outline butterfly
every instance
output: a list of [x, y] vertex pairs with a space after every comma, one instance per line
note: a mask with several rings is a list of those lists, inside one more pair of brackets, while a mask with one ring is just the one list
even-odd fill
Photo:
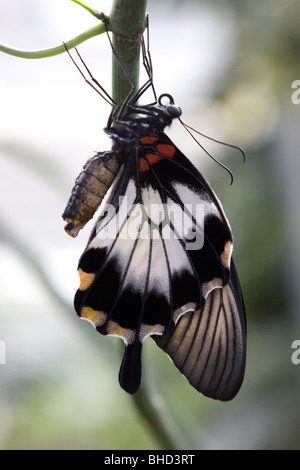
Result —
[[[244, 302], [238, 277], [232, 256], [233, 240], [231, 229], [220, 202], [209, 184], [189, 160], [170, 139], [164, 131], [176, 119], [181, 119], [181, 108], [176, 105], [171, 94], [162, 94], [154, 103], [143, 106], [135, 103], [152, 81], [151, 77], [147, 84], [110, 116], [105, 132], [112, 138], [112, 150], [97, 153], [87, 163], [77, 179], [63, 216], [67, 223], [65, 230], [74, 237], [94, 215], [100, 204], [100, 213], [78, 265], [80, 284], [74, 299], [75, 310], [80, 317], [90, 321], [100, 334], [121, 337], [126, 345], [119, 373], [119, 383], [124, 390], [133, 395], [140, 388], [142, 373], [142, 344], [150, 335], [155, 343], [167, 353], [175, 365], [192, 386], [204, 395], [223, 401], [231, 400], [239, 390], [244, 377], [246, 353], [246, 322]], [[148, 73], [152, 76], [148, 60]]]

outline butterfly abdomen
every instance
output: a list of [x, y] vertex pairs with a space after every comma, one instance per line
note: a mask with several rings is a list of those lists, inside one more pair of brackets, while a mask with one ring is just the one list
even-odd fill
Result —
[[70, 197], [65, 210], [62, 216], [67, 223], [65, 227], [66, 232], [72, 237], [76, 237], [78, 233], [94, 215], [109, 188], [112, 184], [120, 168], [122, 161], [121, 154], [115, 151], [99, 152], [86, 163], [82, 171], [76, 180]]

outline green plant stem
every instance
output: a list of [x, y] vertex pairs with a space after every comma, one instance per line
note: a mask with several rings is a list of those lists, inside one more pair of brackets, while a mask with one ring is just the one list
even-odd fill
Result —
[[[35, 59], [44, 58], [67, 52], [63, 44], [50, 48], [39, 50], [25, 50], [17, 49], [5, 44], [0, 43], [0, 51], [15, 56], [23, 58], [31, 59]], [[65, 43], [69, 50], [80, 44], [88, 39], [101, 34], [105, 33], [105, 24], [101, 22], [95, 26], [85, 31], [79, 35], [70, 40]]]
[[86, 2], [79, 0], [70, 0], [73, 1], [73, 2], [78, 4], [81, 6], [91, 13], [92, 15], [101, 20], [105, 19], [104, 18], [104, 14], [103, 13], [96, 10], [89, 6]]
[[[112, 69], [112, 97], [118, 104], [122, 104], [130, 92], [133, 86], [137, 91], [139, 84], [140, 52], [140, 41], [145, 27], [146, 15], [146, 8], [147, 0], [114, 0], [113, 6], [109, 18], [109, 28], [113, 35], [113, 46], [118, 58], [113, 54]], [[131, 84], [120, 62], [120, 59], [126, 68], [128, 74], [131, 78]]]
[[180, 448], [176, 443], [177, 440], [174, 435], [174, 428], [171, 430], [171, 421], [166, 412], [166, 410], [162, 403], [162, 399], [156, 399], [148, 392], [146, 387], [142, 386], [138, 392], [133, 397], [134, 404], [139, 412], [146, 422], [157, 439], [163, 450], [175, 450]]

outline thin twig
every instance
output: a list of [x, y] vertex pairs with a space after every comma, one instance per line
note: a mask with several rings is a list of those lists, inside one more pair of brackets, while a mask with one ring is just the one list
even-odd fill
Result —
[[[18, 49], [0, 42], [0, 51], [18, 57], [29, 59], [34, 59], [45, 58], [57, 55], [66, 52], [64, 44], [45, 49], [39, 50], [26, 50]], [[79, 35], [70, 40], [65, 42], [66, 45], [69, 50], [80, 44], [88, 39], [101, 34], [105, 33], [105, 27], [104, 23], [100, 23], [95, 26], [85, 31]]]

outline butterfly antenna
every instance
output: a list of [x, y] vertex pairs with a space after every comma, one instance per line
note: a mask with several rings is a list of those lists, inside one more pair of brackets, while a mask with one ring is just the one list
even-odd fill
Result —
[[[233, 175], [232, 171], [221, 162], [217, 159], [209, 152], [205, 149], [202, 145], [195, 137], [192, 133], [191, 130], [205, 137], [218, 143], [223, 143], [221, 144], [227, 145], [231, 147], [240, 149], [239, 147], [229, 144], [225, 144], [225, 143], [206, 136], [202, 134], [186, 124], [179, 118], [179, 120], [185, 129], [200, 147], [205, 153], [224, 169], [227, 171], [231, 178], [230, 185], [232, 185], [233, 181]], [[243, 154], [246, 154], [243, 150]]]
[[200, 135], [205, 138], [220, 144], [237, 150], [241, 153], [243, 158], [243, 162], [245, 162], [247, 158], [247, 155], [245, 151], [242, 147], [229, 143], [215, 139], [200, 132], [188, 125], [180, 120], [182, 124], [186, 129], [187, 130], [189, 129], [194, 132]]

